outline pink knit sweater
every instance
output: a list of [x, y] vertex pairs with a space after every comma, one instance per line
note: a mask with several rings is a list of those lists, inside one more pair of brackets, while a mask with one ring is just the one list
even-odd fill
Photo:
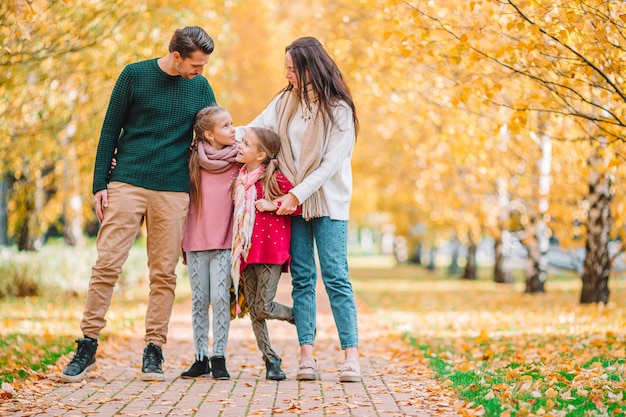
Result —
[[201, 180], [202, 194], [200, 215], [196, 216], [193, 204], [190, 204], [182, 240], [182, 248], [183, 252], [212, 250], [217, 249], [230, 249], [232, 244], [233, 210], [232, 185], [241, 167], [240, 163], [235, 163], [230, 169], [222, 173], [211, 173], [201, 170]]

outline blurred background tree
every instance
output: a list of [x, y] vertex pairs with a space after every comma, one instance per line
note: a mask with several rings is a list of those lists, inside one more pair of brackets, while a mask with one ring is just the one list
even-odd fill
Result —
[[165, 55], [172, 31], [186, 25], [202, 25], [217, 42], [205, 74], [213, 86], [219, 103], [230, 109], [237, 124], [249, 123], [284, 85], [284, 47], [298, 36], [311, 35], [321, 40], [344, 72], [355, 97], [361, 128], [353, 159], [354, 172], [353, 229], [392, 235], [407, 248], [401, 256], [394, 242], [398, 260], [420, 259], [422, 248], [436, 256], [437, 249], [450, 242], [466, 248], [464, 278], [475, 278], [476, 246], [486, 238], [493, 242], [494, 278], [497, 282], [511, 282], [505, 254], [513, 237], [523, 244], [528, 255], [524, 273], [527, 293], [545, 291], [550, 243], [557, 240], [563, 249], [584, 249], [582, 302], [608, 302], [608, 276], [623, 248], [625, 189], [624, 143], [626, 15], [625, 2], [607, 1], [488, 0], [423, 2], [388, 0], [307, 0], [254, 2], [247, 0], [185, 2], [178, 0], [139, 0], [131, 6], [118, 0], [13, 0], [0, 4], [1, 27], [0, 90], [0, 245], [15, 245], [22, 250], [38, 250], [49, 236], [62, 236], [68, 245], [79, 245], [97, 230], [90, 191], [93, 162], [101, 124], [114, 81], [126, 63]]

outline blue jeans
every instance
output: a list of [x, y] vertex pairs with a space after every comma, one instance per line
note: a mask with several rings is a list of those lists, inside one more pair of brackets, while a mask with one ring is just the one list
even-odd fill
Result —
[[316, 218], [306, 222], [301, 216], [293, 216], [291, 234], [291, 263], [293, 310], [300, 345], [313, 345], [316, 331], [316, 293], [317, 271], [315, 259], [315, 247], [318, 252], [321, 274], [338, 332], [340, 343], [342, 349], [358, 347], [358, 335], [357, 316], [353, 290], [349, 279], [347, 257], [347, 221], [332, 220], [328, 217]]

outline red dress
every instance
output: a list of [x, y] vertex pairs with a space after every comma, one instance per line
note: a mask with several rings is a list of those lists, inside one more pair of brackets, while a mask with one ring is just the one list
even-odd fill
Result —
[[[291, 215], [277, 215], [275, 211], [271, 212], [270, 211], [260, 212], [256, 209], [255, 214], [255, 220], [247, 260], [242, 260], [241, 270], [244, 270], [247, 264], [274, 264], [283, 265], [283, 272], [287, 272], [290, 259], [290, 249]], [[278, 170], [274, 174], [281, 190], [285, 195], [294, 187]], [[263, 198], [262, 179], [255, 183], [257, 199], [258, 200]], [[295, 214], [299, 214], [299, 210]]]

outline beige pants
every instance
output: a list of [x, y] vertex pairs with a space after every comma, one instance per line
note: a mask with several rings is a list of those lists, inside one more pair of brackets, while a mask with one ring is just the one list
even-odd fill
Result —
[[92, 271], [81, 327], [84, 335], [96, 339], [106, 324], [105, 316], [109, 308], [113, 290], [142, 224], [145, 219], [147, 234], [147, 248], [150, 290], [145, 321], [145, 342], [161, 346], [166, 343], [169, 320], [175, 296], [176, 276], [175, 271], [181, 251], [181, 239], [189, 202], [189, 194], [181, 192], [167, 192], [150, 190], [114, 181], [108, 185], [108, 206], [104, 211], [104, 218], [97, 237], [97, 247], [98, 257]]

